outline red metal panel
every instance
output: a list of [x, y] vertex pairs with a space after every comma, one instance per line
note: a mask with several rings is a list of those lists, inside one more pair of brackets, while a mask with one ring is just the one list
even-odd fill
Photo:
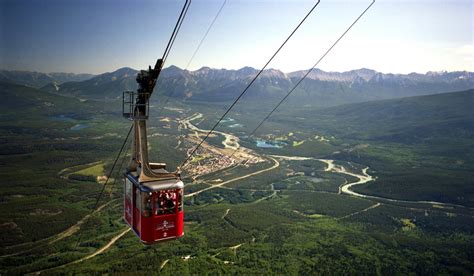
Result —
[[177, 222], [176, 224], [177, 215], [175, 214], [171, 214], [167, 215], [162, 215], [155, 217], [154, 226], [154, 239], [158, 241], [161, 240], [166, 239], [173, 238], [177, 237]]
[[184, 213], [185, 212], [181, 211], [177, 214], [176, 221], [176, 236], [179, 237], [183, 236], [184, 232]]
[[125, 190], [124, 203], [124, 218], [144, 244], [152, 244], [156, 242], [161, 241], [178, 238], [183, 235], [184, 219], [184, 215], [182, 201], [182, 189], [178, 189], [160, 190], [152, 192], [143, 192], [135, 185], [129, 182], [131, 190], [128, 197]]
[[134, 186], [133, 187], [133, 219], [132, 217], [133, 225], [133, 230], [139, 235], [140, 235], [141, 229], [141, 212], [139, 207], [140, 201], [140, 193], [138, 188]]
[[124, 213], [124, 218], [127, 223], [131, 226], [132, 224], [132, 185], [133, 185], [126, 177], [125, 179], [124, 198], [124, 209], [123, 207]]

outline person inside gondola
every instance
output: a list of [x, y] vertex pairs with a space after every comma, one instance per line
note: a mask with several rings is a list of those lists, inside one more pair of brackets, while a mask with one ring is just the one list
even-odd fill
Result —
[[158, 196], [155, 200], [155, 211], [154, 215], [159, 215], [162, 209], [161, 201], [159, 195]]
[[165, 212], [169, 214], [172, 213], [174, 213], [175, 206], [174, 199], [171, 192], [166, 192], [166, 196], [165, 205], [166, 210]]
[[166, 203], [166, 197], [165, 192], [161, 191], [158, 195], [157, 199], [156, 200], [156, 209], [155, 214], [158, 215], [163, 214], [165, 213]]
[[172, 192], [165, 191], [161, 191], [156, 199], [156, 202], [155, 215], [167, 214], [171, 214], [175, 213], [175, 206], [174, 193]]
[[143, 194], [142, 197], [143, 215], [144, 217], [148, 217], [151, 216], [152, 212], [152, 203], [151, 196], [147, 194]]
[[176, 192], [177, 197], [178, 211], [182, 211], [182, 190], [178, 190], [180, 191]]

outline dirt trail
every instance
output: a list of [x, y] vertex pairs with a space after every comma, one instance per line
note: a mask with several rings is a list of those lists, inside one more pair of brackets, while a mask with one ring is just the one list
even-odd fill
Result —
[[63, 239], [72, 235], [77, 232], [80, 228], [83, 223], [92, 215], [93, 215], [98, 212], [99, 212], [109, 204], [113, 201], [110, 201], [100, 206], [91, 214], [89, 214], [84, 217], [75, 224], [64, 231], [56, 235], [56, 238], [55, 238], [48, 242], [48, 244], [52, 244]]
[[366, 212], [372, 209], [379, 207], [382, 204], [378, 202], [377, 203], [364, 209], [347, 215], [339, 218], [337, 219], [344, 219], [361, 213]]
[[117, 241], [123, 236], [131, 230], [131, 228], [127, 227], [125, 230], [115, 236], [104, 246], [98, 250], [91, 254], [73, 262], [71, 263], [79, 263], [86, 260], [90, 259], [104, 252], [112, 246]]
[[[85, 216], [75, 224], [71, 226], [67, 229], [62, 232], [46, 238], [34, 242], [19, 244], [7, 248], [16, 248], [30, 244], [34, 246], [30, 248], [13, 253], [0, 256], [2, 258], [14, 256], [25, 253], [30, 252], [40, 247], [45, 246], [45, 242], [47, 242], [47, 245], [50, 245], [68, 237], [76, 233], [88, 218], [90, 218], [91, 214]], [[110, 201], [98, 207], [92, 214], [92, 215], [100, 211], [113, 201]]]
[[223, 216], [222, 215], [222, 219], [226, 219], [225, 218], [228, 214], [230, 210], [230, 207], [228, 210], [227, 208]]
[[271, 187], [272, 194], [269, 195], [261, 198], [257, 200], [254, 202], [253, 202], [254, 204], [270, 198], [276, 195], [277, 194], [277, 190], [274, 189], [274, 185], [273, 183], [270, 185]]
[[229, 247], [229, 249], [233, 250], [235, 252], [237, 252], [235, 251], [245, 243], [240, 243], [242, 244], [238, 244], [234, 246]]
[[131, 230], [132, 229], [127, 227], [125, 230], [116, 235], [104, 246], [91, 254], [88, 255], [84, 257], [69, 263], [64, 264], [56, 267], [53, 267], [39, 271], [33, 272], [34, 273], [29, 273], [30, 275], [35, 274], [40, 274], [44, 272], [59, 268], [63, 268], [67, 266], [72, 264], [76, 264], [95, 257], [100, 254], [104, 252], [108, 249], [123, 236]]
[[160, 266], [159, 271], [161, 271], [169, 261], [169, 259], [165, 259], [167, 260], [164, 260], [162, 264]]

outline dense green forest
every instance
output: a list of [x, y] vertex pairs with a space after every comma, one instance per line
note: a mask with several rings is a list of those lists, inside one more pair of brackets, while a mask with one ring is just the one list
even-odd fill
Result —
[[[10, 83], [0, 83], [5, 101], [1, 102], [0, 142], [1, 184], [0, 209], [0, 274], [23, 274], [41, 271], [48, 274], [143, 272], [158, 274], [375, 274], [382, 275], [405, 274], [442, 274], [471, 275], [474, 271], [474, 240], [473, 141], [474, 135], [473, 90], [461, 92], [348, 105], [323, 109], [283, 107], [254, 137], [246, 137], [266, 111], [260, 106], [250, 105], [230, 115], [241, 127], [225, 123], [218, 130], [239, 136], [241, 145], [254, 151], [266, 161], [251, 166], [239, 165], [192, 180], [186, 177], [186, 194], [214, 185], [216, 180], [224, 181], [276, 166], [270, 170], [185, 198], [185, 236], [179, 240], [148, 246], [142, 245], [132, 232], [128, 232], [102, 253], [77, 263], [73, 262], [94, 253], [127, 229], [122, 219], [122, 161], [113, 173], [97, 211], [88, 217], [103, 184], [96, 178], [107, 174], [131, 123], [121, 118], [119, 101], [104, 102], [88, 100], [81, 101]], [[203, 120], [193, 123], [208, 130], [222, 110], [216, 104], [169, 101], [172, 108], [152, 111], [149, 130], [152, 161], [165, 161], [174, 169], [186, 155], [183, 139], [188, 133], [177, 121], [198, 112], [204, 114]], [[350, 188], [362, 194], [376, 196], [363, 198], [340, 193], [341, 186], [356, 181], [367, 166], [367, 173], [376, 180]], [[260, 148], [255, 145], [257, 139], [285, 141], [282, 148]], [[352, 175], [327, 171], [328, 165], [319, 159], [332, 160]], [[216, 135], [208, 143], [222, 148], [222, 136]], [[307, 159], [286, 159], [278, 156], [307, 157]], [[432, 203], [415, 201], [437, 201]]]

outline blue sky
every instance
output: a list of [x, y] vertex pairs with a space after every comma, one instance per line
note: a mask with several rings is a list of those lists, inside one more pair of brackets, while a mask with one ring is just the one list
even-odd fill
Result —
[[[139, 69], [154, 63], [157, 57], [161, 56], [184, 1], [163, 0], [0, 0], [0, 68], [11, 70], [29, 70], [47, 72], [104, 73], [126, 66]], [[365, 67], [388, 73], [403, 73], [445, 70], [465, 70], [474, 71], [473, 4], [471, 0], [397, 0], [377, 0], [373, 7], [319, 66], [324, 71], [343, 71]], [[228, 0], [216, 23], [188, 69], [194, 70], [204, 66], [219, 68], [237, 69], [246, 66], [261, 68], [272, 54], [315, 2], [307, 0]], [[310, 68], [314, 63], [371, 1], [367, 0], [322, 0], [319, 6], [269, 67], [287, 72]], [[187, 17], [166, 65], [173, 64], [183, 69], [224, 0], [193, 0]]]

